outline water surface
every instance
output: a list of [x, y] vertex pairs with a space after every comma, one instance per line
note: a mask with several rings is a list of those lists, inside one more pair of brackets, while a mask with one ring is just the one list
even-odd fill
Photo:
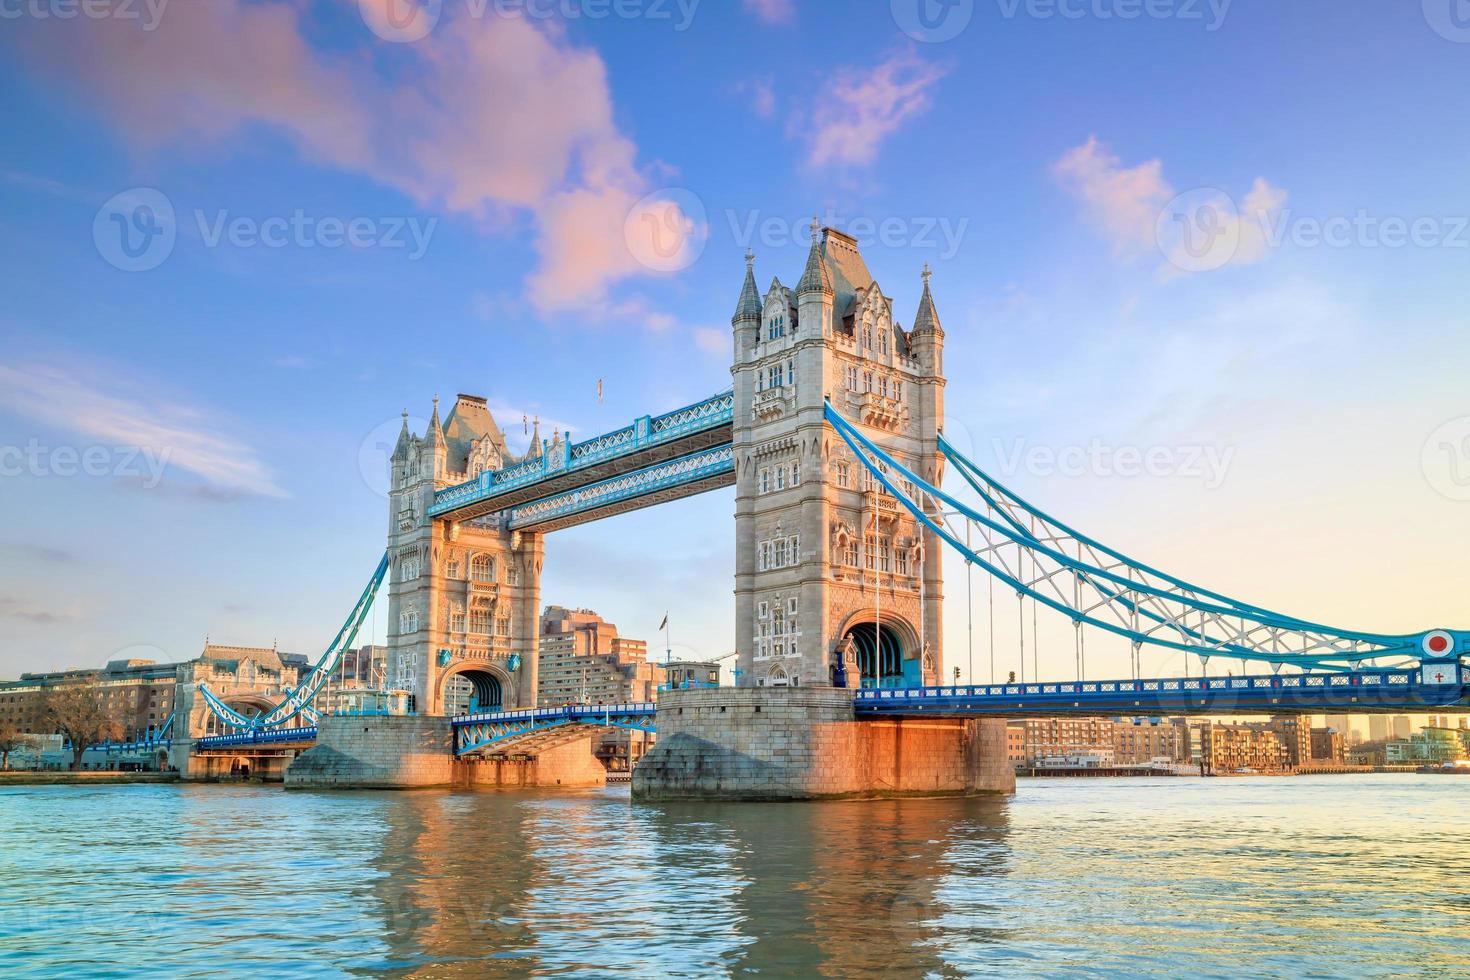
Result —
[[239, 975], [440, 977], [581, 976], [842, 976], [882, 970], [914, 975], [1470, 976], [1470, 778], [1367, 775], [1289, 778], [1024, 780], [1015, 798], [806, 804], [634, 804], [625, 788], [572, 792], [288, 793], [276, 787], [158, 785], [0, 787], [0, 976], [21, 978]]

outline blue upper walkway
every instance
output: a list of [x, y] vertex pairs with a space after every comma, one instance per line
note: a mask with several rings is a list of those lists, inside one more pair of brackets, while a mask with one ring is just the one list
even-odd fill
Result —
[[659, 416], [643, 416], [627, 426], [582, 442], [551, 443], [539, 457], [498, 470], [484, 472], [468, 482], [439, 491], [428, 514], [435, 519], [461, 521], [509, 510], [513, 527], [549, 530], [639, 506], [734, 483], [733, 456], [728, 452], [733, 438], [734, 395], [729, 391]]

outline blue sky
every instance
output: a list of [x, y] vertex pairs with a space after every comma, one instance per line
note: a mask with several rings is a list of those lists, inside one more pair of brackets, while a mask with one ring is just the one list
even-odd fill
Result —
[[[1295, 614], [1372, 630], [1470, 625], [1463, 546], [1470, 528], [1467, 261], [1470, 39], [1445, 3], [1154, 3], [985, 0], [953, 6], [935, 34], [914, 30], [904, 0], [865, 3], [627, 2], [621, 18], [593, 1], [519, 13], [466, 0], [444, 0], [426, 36], [404, 41], [373, 0], [276, 0], [120, 5], [104, 18], [62, 18], [65, 0], [4, 7], [0, 163], [0, 430], [8, 520], [0, 537], [0, 676], [129, 654], [187, 658], [205, 638], [315, 653], [330, 636], [381, 552], [387, 522], [376, 447], [395, 431], [400, 410], [425, 418], [433, 395], [485, 394], [516, 443], [524, 414], [587, 436], [728, 387], [728, 323], [750, 246], [761, 283], [799, 278], [809, 216], [888, 229], [864, 254], [904, 321], [911, 319], [926, 261], [947, 335], [949, 434], [1042, 506], [1152, 563]], [[670, 605], [675, 645], [710, 657], [732, 648], [733, 496], [727, 491], [555, 535], [549, 543], [543, 599], [592, 607], [649, 640]], [[156, 196], [173, 211], [173, 249], [145, 271], [124, 271], [112, 220]], [[1146, 476], [1099, 464], [1059, 473], [1045, 455], [1087, 446], [1161, 448], [1174, 466]], [[1167, 230], [1171, 212], [1198, 222], [1205, 201], [1231, 250], [1184, 262]], [[684, 220], [685, 247], [665, 260], [637, 240], [641, 216]], [[949, 570], [949, 662], [967, 666], [964, 576]], [[1064, 676], [1073, 658], [1069, 627], [1042, 624], [1043, 672]], [[1127, 672], [1127, 652], [1099, 642], [1089, 673]], [[64, 451], [92, 448], [96, 473], [73, 475]], [[998, 621], [997, 660], [1014, 660], [1014, 626]], [[1395, 246], [1393, 222], [1417, 229], [1414, 242]], [[976, 677], [988, 677], [988, 641], [978, 642]], [[355, 221], [359, 245], [333, 245]]]

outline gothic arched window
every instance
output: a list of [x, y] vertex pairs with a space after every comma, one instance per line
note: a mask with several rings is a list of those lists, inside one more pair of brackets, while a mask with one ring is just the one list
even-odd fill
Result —
[[479, 582], [494, 582], [494, 563], [492, 557], [485, 555], [476, 555], [471, 561], [471, 580]]

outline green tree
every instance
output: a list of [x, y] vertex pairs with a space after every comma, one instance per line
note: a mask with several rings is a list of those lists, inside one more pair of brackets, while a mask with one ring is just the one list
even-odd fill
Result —
[[108, 704], [102, 687], [95, 683], [76, 683], [57, 686], [45, 691], [43, 697], [43, 715], [51, 726], [69, 741], [73, 757], [71, 769], [79, 769], [84, 752], [93, 745], [110, 740], [120, 739], [123, 728], [120, 713]]

